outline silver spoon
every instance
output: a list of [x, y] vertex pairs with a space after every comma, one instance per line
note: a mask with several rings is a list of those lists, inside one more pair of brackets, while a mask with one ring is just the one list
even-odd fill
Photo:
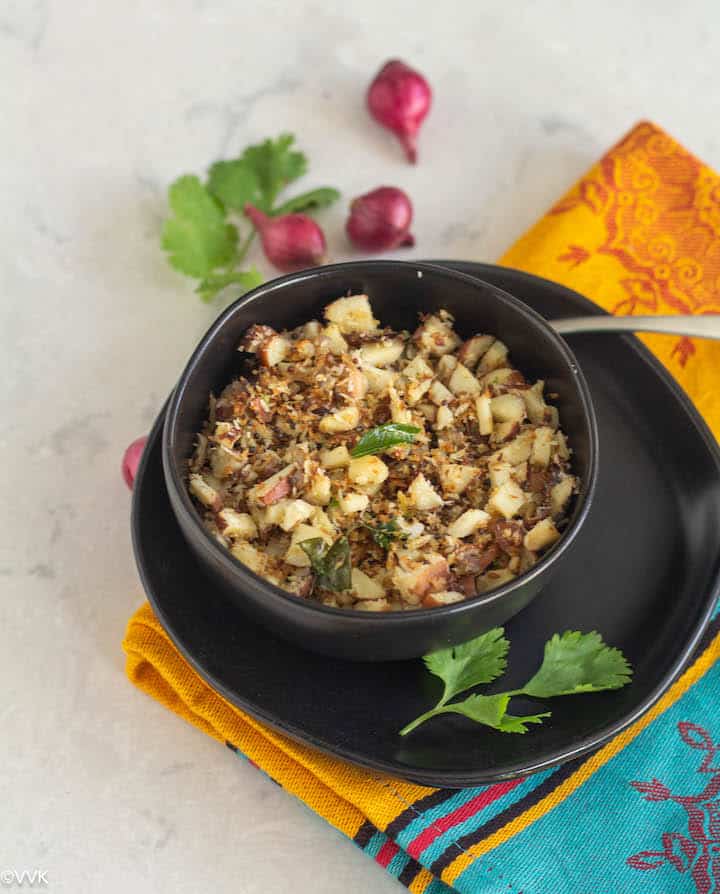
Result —
[[720, 340], [720, 314], [708, 315], [644, 316], [598, 316], [576, 317], [549, 321], [555, 331], [562, 335], [584, 332], [653, 332]]

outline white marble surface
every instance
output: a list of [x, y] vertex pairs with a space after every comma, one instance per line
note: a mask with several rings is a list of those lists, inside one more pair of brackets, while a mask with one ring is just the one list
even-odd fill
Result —
[[[127, 617], [143, 598], [130, 553], [127, 492], [117, 469], [124, 444], [148, 427], [193, 345], [220, 309], [201, 305], [186, 281], [167, 267], [158, 240], [166, 183], [258, 138], [292, 129], [313, 161], [306, 186], [332, 183], [348, 197], [382, 183], [402, 185], [415, 199], [417, 248], [402, 255], [493, 259], [612, 142], [640, 117], [654, 118], [710, 163], [720, 167], [718, 68], [713, 39], [720, 21], [717, 0], [606, 2], [394, 2], [367, 0], [360, 5], [301, 2], [241, 3], [217, 0], [62, 2], [58, 0], [0, 0], [0, 266], [4, 509], [0, 542], [0, 683], [0, 869], [42, 869], [57, 892], [242, 892], [248, 894], [396, 891], [397, 884], [311, 813], [225, 750], [136, 691], [125, 681], [120, 643]], [[426, 71], [436, 91], [436, 105], [421, 135], [419, 167], [405, 165], [394, 142], [368, 120], [361, 103], [365, 83], [382, 61], [397, 54]], [[334, 258], [349, 257], [342, 235], [344, 204], [323, 218]]]

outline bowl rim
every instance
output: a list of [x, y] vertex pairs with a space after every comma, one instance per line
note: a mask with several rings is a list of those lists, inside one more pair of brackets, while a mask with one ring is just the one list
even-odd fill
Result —
[[[432, 263], [395, 260], [372, 260], [337, 263], [303, 270], [269, 280], [232, 302], [209, 327], [192, 352], [169, 399], [162, 434], [162, 458], [165, 481], [175, 514], [180, 512], [198, 536], [195, 541], [209, 557], [218, 562], [242, 585], [245, 578], [271, 596], [281, 600], [290, 612], [309, 611], [337, 619], [342, 618], [357, 627], [374, 625], [380, 618], [384, 624], [399, 624], [414, 619], [457, 616], [478, 607], [496, 604], [519, 586], [531, 582], [561, 558], [574, 542], [586, 519], [595, 495], [598, 475], [599, 442], [597, 420], [589, 389], [579, 364], [568, 344], [541, 315], [514, 295], [478, 277]], [[364, 270], [374, 272], [399, 268], [420, 277], [426, 273], [441, 279], [460, 281], [476, 288], [479, 284], [497, 295], [500, 300], [513, 306], [530, 325], [543, 329], [573, 372], [589, 434], [588, 472], [570, 523], [560, 539], [534, 566], [507, 583], [486, 593], [445, 606], [378, 613], [367, 613], [332, 607], [308, 600], [302, 600], [252, 571], [215, 540], [202, 523], [201, 518], [189, 495], [179, 468], [173, 458], [177, 435], [177, 420], [189, 379], [215, 337], [240, 308], [310, 279], [329, 279], [343, 271]]]

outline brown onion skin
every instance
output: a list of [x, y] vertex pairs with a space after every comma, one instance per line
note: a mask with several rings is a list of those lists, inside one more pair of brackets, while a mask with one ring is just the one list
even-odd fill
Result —
[[428, 83], [420, 73], [398, 60], [390, 60], [381, 69], [368, 88], [366, 99], [369, 112], [380, 124], [394, 133], [402, 144], [409, 162], [414, 164], [417, 160], [417, 135], [423, 121], [430, 109], [432, 101], [432, 91]]
[[260, 210], [248, 203], [245, 207], [245, 213], [260, 234], [265, 256], [276, 268], [284, 272], [291, 272], [322, 264], [326, 257], [326, 241], [323, 231], [314, 220], [305, 214], [295, 213], [274, 217], [270, 217]]
[[412, 203], [406, 193], [398, 188], [383, 186], [354, 199], [350, 207], [350, 214], [346, 223], [346, 231], [349, 239], [356, 248], [370, 252], [390, 250], [400, 246], [413, 246], [415, 241], [409, 230], [413, 215]]

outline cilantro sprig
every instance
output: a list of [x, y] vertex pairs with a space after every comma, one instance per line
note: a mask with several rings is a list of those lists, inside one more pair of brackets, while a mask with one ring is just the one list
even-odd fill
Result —
[[163, 225], [162, 246], [167, 253], [170, 265], [180, 272], [200, 280], [195, 292], [208, 303], [229, 285], [240, 286], [238, 295], [253, 288], [263, 281], [255, 267], [241, 269], [256, 232], [241, 213], [248, 202], [272, 216], [294, 212], [312, 212], [328, 206], [339, 198], [340, 194], [335, 188], [321, 187], [277, 203], [283, 190], [308, 171], [307, 155], [295, 148], [293, 134], [282, 134], [278, 137], [247, 147], [238, 158], [216, 162], [211, 166], [205, 184], [195, 175], [183, 175], [171, 184], [168, 196], [171, 215]]
[[413, 442], [415, 437], [420, 431], [419, 427], [411, 425], [395, 423], [387, 423], [368, 430], [360, 439], [350, 452], [352, 458], [358, 458], [378, 453], [398, 444]]
[[458, 702], [450, 702], [454, 697], [476, 686], [492, 682], [506, 670], [509, 643], [502, 628], [495, 628], [465, 644], [444, 649], [426, 656], [424, 660], [428, 671], [444, 680], [444, 691], [437, 704], [403, 728], [399, 735], [406, 735], [430, 718], [442, 714], [455, 713], [500, 731], [510, 733], [525, 733], [530, 724], [541, 724], [544, 718], [551, 716], [550, 712], [518, 716], [507, 713], [511, 697], [520, 695], [544, 699], [568, 695], [622, 688], [630, 682], [633, 670], [620, 650], [607, 646], [597, 632], [583, 633], [572, 631], [554, 635], [545, 645], [543, 662], [535, 675], [521, 688], [491, 695], [473, 694]]

